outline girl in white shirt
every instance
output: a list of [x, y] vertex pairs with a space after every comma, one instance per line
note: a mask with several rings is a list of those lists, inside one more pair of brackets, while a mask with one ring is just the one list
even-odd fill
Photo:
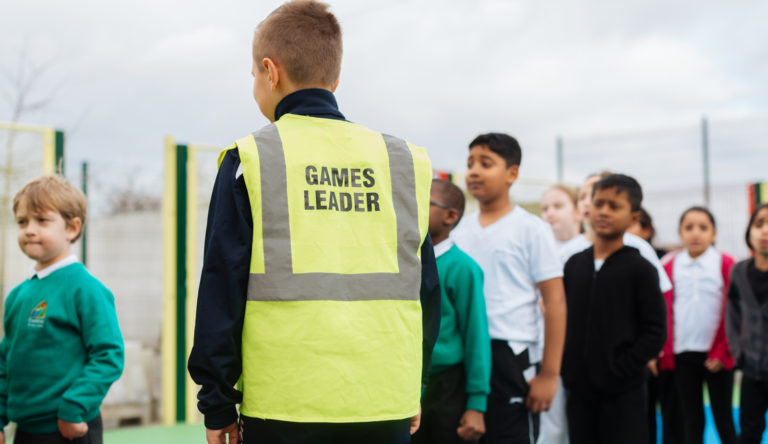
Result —
[[[546, 191], [542, 197], [541, 204], [541, 216], [553, 229], [559, 254], [563, 263], [567, 260], [569, 256], [564, 256], [563, 247], [566, 243], [580, 234], [581, 230], [581, 215], [577, 207], [577, 193], [572, 189], [562, 185], [557, 185]], [[540, 416], [540, 432], [537, 444], [568, 444], [568, 428], [565, 410], [565, 395], [561, 380], [559, 381], [558, 388], [549, 411], [543, 412]]]
[[734, 364], [725, 334], [724, 315], [730, 269], [735, 260], [713, 247], [716, 235], [715, 219], [708, 209], [701, 207], [691, 207], [683, 213], [680, 220], [679, 233], [684, 247], [682, 251], [669, 257], [664, 261], [665, 269], [673, 283], [673, 289], [666, 294], [668, 313], [668, 338], [659, 362], [661, 370], [673, 370], [689, 444], [702, 444], [705, 422], [703, 399], [703, 383], [707, 384], [713, 416], [722, 444], [737, 443], [732, 411], [733, 369]]

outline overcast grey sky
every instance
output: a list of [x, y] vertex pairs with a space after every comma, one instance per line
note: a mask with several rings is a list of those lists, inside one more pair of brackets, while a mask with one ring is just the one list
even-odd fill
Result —
[[[562, 134], [566, 149], [566, 178], [577, 182], [587, 172], [608, 167], [626, 170], [643, 167], [637, 174], [648, 183], [664, 184], [670, 174], [684, 177], [677, 182], [695, 183], [700, 177], [698, 122], [706, 114], [713, 130], [713, 179], [718, 183], [766, 178], [768, 124], [768, 1], [534, 1], [360, 1], [330, 1], [343, 27], [345, 49], [338, 100], [347, 118], [427, 147], [436, 168], [462, 170], [468, 142], [478, 133], [492, 130], [508, 132], [520, 140], [524, 153], [522, 177], [555, 180], [555, 137]], [[69, 132], [67, 160], [71, 172], [83, 158], [112, 178], [135, 171], [141, 182], [153, 187], [161, 171], [164, 134], [182, 141], [223, 146], [266, 123], [251, 96], [250, 45], [254, 26], [281, 2], [170, 0], [98, 1], [0, 0], [0, 69], [12, 75], [19, 68], [19, 56], [24, 50], [33, 64], [51, 63], [36, 91], [41, 97], [54, 92], [53, 104], [24, 121], [59, 127]], [[10, 118], [8, 102], [0, 102], [0, 121]], [[7, 80], [0, 76], [0, 91], [9, 89]]]

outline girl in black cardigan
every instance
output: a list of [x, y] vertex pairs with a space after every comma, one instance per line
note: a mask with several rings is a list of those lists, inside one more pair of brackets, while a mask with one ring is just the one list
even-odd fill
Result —
[[768, 273], [768, 204], [762, 204], [756, 208], [751, 217], [745, 237], [748, 246], [754, 253], [754, 257], [737, 263], [732, 270], [727, 309], [726, 331], [732, 355], [743, 372], [741, 391], [740, 422], [742, 435], [741, 444], [760, 444], [765, 428], [765, 415], [768, 408]]

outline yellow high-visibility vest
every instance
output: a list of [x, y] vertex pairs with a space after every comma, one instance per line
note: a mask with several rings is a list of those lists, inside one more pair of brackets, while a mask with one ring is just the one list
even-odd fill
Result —
[[428, 229], [431, 165], [424, 149], [353, 123], [288, 114], [230, 147], [238, 149], [253, 216], [253, 240], [242, 342], [241, 413], [250, 417], [297, 422], [364, 422], [402, 419], [416, 415], [419, 409], [422, 361], [422, 321], [420, 299], [421, 269], [420, 248]]

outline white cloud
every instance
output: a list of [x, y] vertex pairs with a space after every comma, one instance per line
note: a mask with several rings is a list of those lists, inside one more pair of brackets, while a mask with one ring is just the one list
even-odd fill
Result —
[[[453, 2], [437, 1], [360, 1], [338, 0], [331, 5], [344, 27], [345, 55], [338, 97], [343, 112], [352, 120], [407, 137], [429, 149], [436, 167], [462, 169], [468, 143], [477, 133], [495, 129], [515, 134], [524, 145], [523, 176], [554, 178], [554, 139], [563, 134], [567, 144], [583, 140], [585, 163], [573, 165], [574, 175], [590, 167], [588, 152], [602, 156], [594, 135], [620, 133], [627, 153], [612, 162], [643, 155], [643, 146], [655, 140], [653, 128], [692, 129], [696, 141], [699, 117], [710, 115], [714, 129], [717, 119], [750, 116], [767, 111], [768, 31], [760, 18], [768, 15], [768, 4], [755, 2], [725, 4], [715, 1], [671, 3], [659, 0], [604, 2], [586, 0], [539, 2], [533, 0]], [[162, 162], [162, 137], [169, 132], [181, 140], [222, 145], [266, 123], [251, 98], [250, 41], [254, 27], [279, 1], [242, 3], [236, 0], [214, 2], [170, 0], [121, 3], [77, 0], [65, 4], [49, 0], [33, 0], [5, 5], [0, 20], [0, 66], [12, 67], [19, 49], [27, 42], [38, 60], [56, 59], [58, 64], [43, 89], [57, 85], [60, 72], [65, 79], [53, 107], [35, 118], [68, 130], [85, 111], [87, 115], [68, 148], [74, 159], [137, 164]], [[729, 147], [744, 146], [746, 159], [767, 155], [744, 137], [727, 137]], [[756, 162], [747, 162], [743, 175], [752, 177]], [[743, 173], [720, 174], [724, 181]], [[664, 177], [664, 171], [649, 172]]]
[[226, 27], [211, 25], [199, 29], [195, 29], [166, 36], [153, 45], [146, 55], [146, 61], [150, 63], [156, 62], [169, 63], [183, 63], [191, 61], [204, 60], [215, 57], [217, 53], [225, 52], [229, 53], [236, 40], [231, 30]]

